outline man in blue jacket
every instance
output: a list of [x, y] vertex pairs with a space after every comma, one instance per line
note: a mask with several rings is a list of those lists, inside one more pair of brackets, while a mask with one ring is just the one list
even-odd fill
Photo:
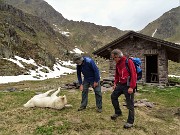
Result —
[[[102, 111], [102, 96], [100, 82], [100, 76], [98, 68], [95, 63], [91, 58], [87, 57], [80, 56], [82, 55], [80, 54], [75, 54], [73, 57], [73, 62], [77, 64], [77, 77], [80, 85], [80, 89], [82, 92], [82, 99], [80, 108], [77, 110], [80, 111], [86, 109], [88, 101], [88, 90], [91, 85], [93, 89], [94, 89], [96, 101], [97, 112], [101, 113]], [[84, 77], [83, 82], [82, 80], [82, 73]]]

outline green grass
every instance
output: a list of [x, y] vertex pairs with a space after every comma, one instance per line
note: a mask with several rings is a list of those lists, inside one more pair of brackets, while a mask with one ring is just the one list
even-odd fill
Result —
[[[134, 126], [131, 130], [126, 130], [122, 128], [123, 124], [126, 122], [128, 111], [126, 107], [122, 106], [124, 99], [123, 95], [119, 98], [121, 107], [122, 108], [123, 116], [119, 118], [115, 121], [110, 120], [110, 117], [114, 112], [110, 97], [111, 91], [103, 92], [103, 113], [96, 113], [95, 100], [94, 94], [91, 90], [89, 93], [89, 100], [88, 105], [86, 110], [79, 112], [77, 110], [80, 104], [81, 100], [81, 92], [78, 90], [62, 90], [60, 95], [67, 95], [68, 103], [74, 106], [71, 108], [65, 108], [61, 110], [57, 110], [48, 108], [24, 108], [23, 105], [25, 103], [37, 92], [44, 92], [48, 90], [34, 90], [32, 89], [24, 91], [6, 92], [0, 92], [0, 134], [5, 135], [9, 135], [13, 134], [20, 135], [24, 134], [29, 135], [54, 135], [58, 134], [83, 135], [127, 135], [131, 134], [136, 135], [145, 135], [160, 134], [167, 135], [171, 134], [176, 135], [180, 132], [179, 125], [180, 127], [180, 116], [174, 116], [180, 106], [180, 88], [176, 87], [169, 87], [162, 89], [158, 89], [157, 87], [143, 86], [139, 86], [139, 91], [135, 98], [136, 100], [145, 98], [149, 100], [148, 101], [156, 103], [154, 108], [140, 107], [135, 108], [135, 121]], [[43, 83], [47, 83], [51, 84], [54, 80], [47, 80]], [[30, 84], [31, 82], [24, 82], [24, 86], [26, 83]], [[33, 86], [38, 84], [33, 82]], [[39, 82], [42, 86], [43, 81]], [[56, 84], [58, 81], [56, 79]]]
[[146, 97], [152, 101], [161, 103], [162, 104], [164, 105], [162, 106], [170, 107], [174, 107], [179, 106], [180, 108], [180, 88], [174, 87], [168, 87], [164, 89], [159, 89], [155, 87], [151, 87], [153, 86], [145, 88], [150, 90], [148, 91], [144, 91], [140, 92], [144, 95], [141, 96], [141, 98]]
[[180, 73], [180, 63], [175, 62], [168, 60], [168, 74], [171, 75], [177, 75], [177, 77]]

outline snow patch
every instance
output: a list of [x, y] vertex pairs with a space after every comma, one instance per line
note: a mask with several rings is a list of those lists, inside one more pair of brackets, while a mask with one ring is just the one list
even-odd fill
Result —
[[[28, 75], [9, 76], [0, 76], [0, 84], [14, 82], [18, 82], [28, 80], [43, 80], [51, 78], [57, 78], [61, 76], [61, 75], [65, 75], [70, 74], [75, 72], [77, 71], [66, 67], [63, 67], [67, 65], [74, 66], [76, 65], [74, 64], [72, 64], [71, 61], [61, 61], [57, 59], [56, 58], [56, 62], [53, 67], [53, 70], [46, 66], [40, 65], [37, 66], [37, 65], [33, 59], [31, 59], [27, 60], [18, 56], [15, 56], [15, 59], [9, 58], [11, 59], [3, 58], [17, 64], [19, 66], [23, 68], [25, 68], [21, 62], [27, 63], [28, 64], [32, 64], [38, 67], [34, 70], [29, 70]], [[42, 71], [45, 69], [45, 72]]]
[[157, 32], [157, 28], [152, 35], [153, 38], [156, 32]]

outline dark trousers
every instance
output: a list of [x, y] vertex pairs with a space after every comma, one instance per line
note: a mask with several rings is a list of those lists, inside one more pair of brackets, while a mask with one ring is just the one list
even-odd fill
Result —
[[119, 101], [118, 102], [118, 97], [122, 94], [124, 94], [126, 99], [127, 107], [129, 110], [129, 112], [127, 122], [131, 124], [135, 123], [134, 122], [134, 93], [130, 94], [129, 95], [128, 90], [129, 86], [120, 84], [121, 83], [118, 83], [116, 88], [115, 89], [112, 93], [111, 95], [111, 99], [113, 106], [115, 110], [115, 114], [121, 114], [122, 112], [120, 108]]
[[[81, 107], [86, 107], [88, 102], [88, 95], [89, 87], [94, 85], [92, 84], [94, 83], [84, 82], [83, 83], [83, 87], [82, 96]], [[93, 88], [95, 93], [96, 105], [97, 108], [102, 109], [102, 98], [101, 87], [100, 82], [99, 82], [97, 87]]]

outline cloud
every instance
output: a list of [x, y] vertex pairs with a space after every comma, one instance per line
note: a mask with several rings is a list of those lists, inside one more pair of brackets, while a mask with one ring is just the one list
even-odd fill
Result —
[[118, 28], [122, 30], [140, 30], [144, 28], [147, 24], [153, 21], [169, 10], [179, 5], [179, 0], [63, 0], [59, 1], [55, 0], [45, 0], [66, 18], [70, 20], [79, 21], [83, 20], [82, 21], [94, 23], [98, 25], [109, 26], [117, 27]]

